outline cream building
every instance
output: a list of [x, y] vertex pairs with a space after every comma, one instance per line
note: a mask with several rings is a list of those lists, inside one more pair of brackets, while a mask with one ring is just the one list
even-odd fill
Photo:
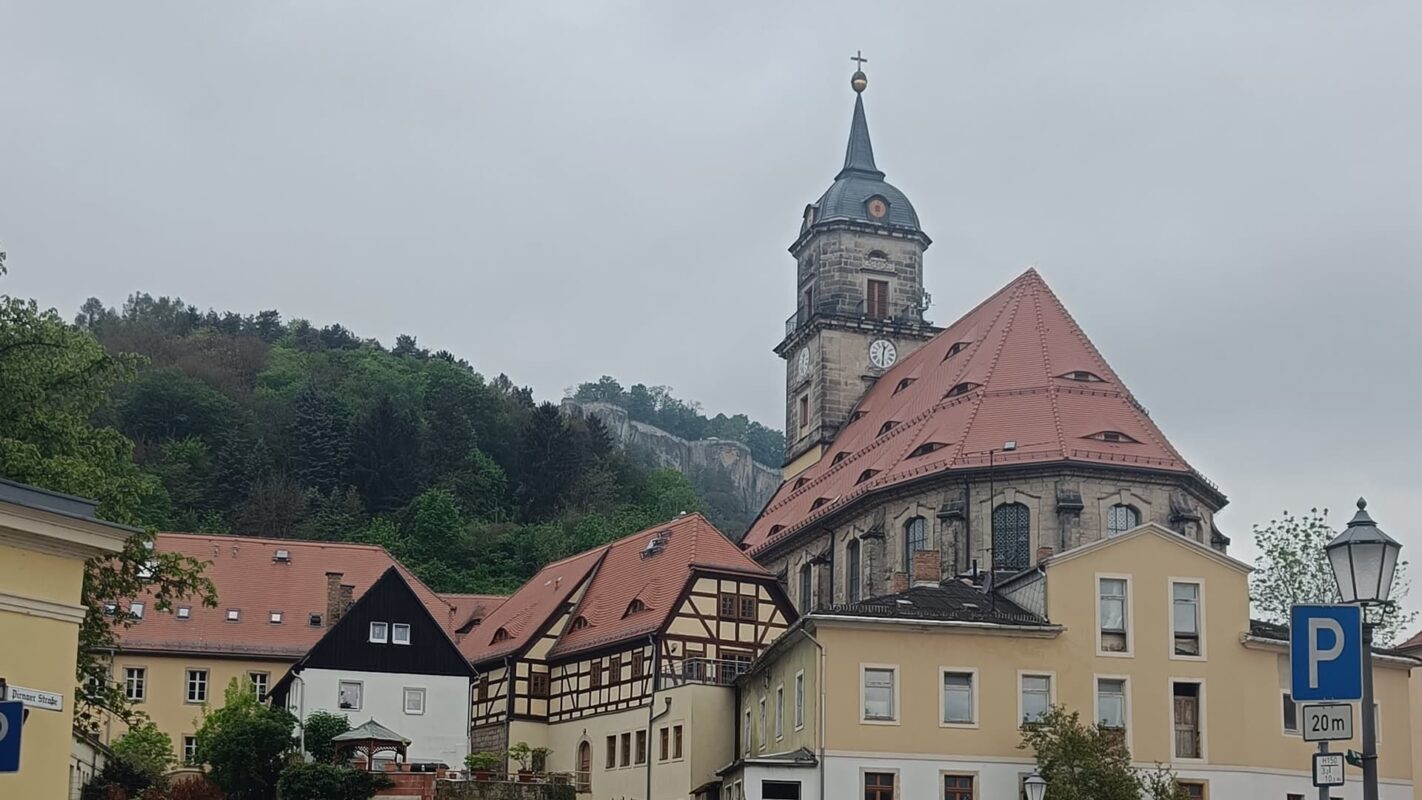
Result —
[[135, 530], [98, 520], [91, 502], [0, 479], [0, 644], [0, 674], [10, 685], [60, 695], [61, 709], [32, 708], [23, 724], [20, 772], [0, 775], [0, 797], [46, 800], [66, 797], [74, 767], [71, 757], [79, 628], [88, 610], [80, 604], [85, 560], [118, 554]]
[[[939, 584], [935, 552], [923, 555], [919, 581], [905, 591], [856, 603], [831, 606], [805, 616], [742, 677], [736, 760], [722, 771], [723, 798], [746, 798], [1013, 798], [1035, 763], [1021, 748], [1020, 724], [1054, 703], [1121, 730], [1138, 766], [1169, 765], [1192, 797], [1310, 800], [1318, 796], [1308, 777], [1313, 747], [1298, 735], [1299, 715], [1290, 695], [1286, 630], [1249, 621], [1247, 565], [1158, 525], [1146, 525], [1054, 556], [1042, 553], [1039, 565], [1004, 583], [995, 596], [954, 580]], [[1413, 730], [1408, 708], [1410, 658], [1387, 652], [1376, 657], [1381, 797], [1397, 800], [1413, 797]], [[1350, 768], [1350, 783], [1332, 796], [1360, 798], [1360, 774]], [[1361, 749], [1358, 741], [1334, 745]]]

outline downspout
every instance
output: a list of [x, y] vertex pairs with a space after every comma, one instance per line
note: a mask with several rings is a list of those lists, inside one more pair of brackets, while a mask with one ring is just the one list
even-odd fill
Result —
[[300, 722], [300, 736], [299, 740], [303, 761], [306, 757], [307, 753], [305, 746], [305, 733], [306, 717], [304, 711], [304, 679], [297, 672], [293, 677], [293, 684], [297, 685], [298, 693], [298, 703], [297, 701], [298, 719]]
[[[811, 634], [806, 630], [803, 624], [795, 629], [818, 649], [817, 670], [817, 683], [819, 696], [817, 734], [818, 744], [819, 800], [825, 800], [825, 706], [826, 694], [824, 678], [825, 670], [824, 665], [826, 656], [824, 646]], [[739, 719], [737, 728], [739, 731]]]
[[[505, 749], [512, 745], [511, 738], [511, 728], [514, 705], [514, 690], [516, 683], [510, 667], [509, 657], [505, 655], [503, 662], [505, 673], [506, 691], [505, 734]], [[505, 763], [505, 770], [509, 769], [507, 757]]]
[[472, 754], [472, 732], [474, 716], [473, 705], [476, 700], [478, 685], [484, 675], [471, 664], [470, 668], [473, 675], [473, 681], [469, 684], [467, 692], [466, 715], [466, 756]]
[[653, 647], [652, 680], [652, 692], [648, 710], [648, 717], [646, 733], [646, 800], [651, 800], [652, 794], [652, 768], [654, 761], [652, 757], [653, 739], [653, 728], [655, 721], [668, 714], [670, 710], [671, 698], [666, 698], [665, 707], [660, 713], [654, 713], [656, 697], [660, 679], [660, 650], [655, 634], [648, 636], [649, 645]]

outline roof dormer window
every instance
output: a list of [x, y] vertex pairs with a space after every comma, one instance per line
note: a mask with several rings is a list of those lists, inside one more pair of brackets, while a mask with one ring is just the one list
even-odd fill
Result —
[[903, 378], [897, 385], [893, 394], [897, 394], [907, 388], [915, 382], [917, 378], [910, 378]]
[[589, 621], [583, 616], [579, 615], [572, 621], [571, 630], [576, 631], [582, 630], [590, 627]]
[[882, 436], [897, 426], [898, 422], [893, 420], [891, 420], [884, 423], [879, 430], [878, 435]]
[[634, 598], [629, 604], [625, 613], [624, 612], [624, 617], [646, 611], [647, 607], [643, 601], [638, 598]]
[[826, 497], [817, 497], [813, 502], [811, 506], [811, 510], [816, 509], [830, 502], [830, 498]]
[[810, 481], [806, 476], [802, 476], [797, 478], [793, 486], [793, 489], [796, 490], [802, 487]]
[[945, 399], [961, 396], [981, 387], [981, 384], [970, 382], [963, 382], [954, 386], [944, 395]]
[[864, 416], [866, 412], [862, 411], [856, 411], [851, 414], [849, 422], [854, 422], [858, 420]]
[[768, 536], [774, 536], [778, 534], [785, 529], [786, 526], [782, 524], [778, 524], [772, 526], [769, 530]]
[[491, 640], [491, 644], [496, 644], [511, 639], [511, 635], [506, 628], [502, 627], [496, 630]]
[[856, 482], [856, 484], [861, 484], [867, 481], [879, 473], [879, 470], [873, 469], [866, 469], [861, 473]]
[[1137, 443], [1139, 441], [1126, 434], [1118, 431], [1107, 430], [1099, 432], [1088, 437], [1086, 437], [1100, 441], [1111, 443]]
[[908, 458], [914, 458], [923, 456], [947, 446], [939, 442], [925, 442], [917, 447], [909, 454]]
[[1091, 372], [1082, 370], [1075, 370], [1063, 374], [1058, 377], [1068, 380], [1080, 382], [1105, 382], [1102, 378]]
[[971, 342], [967, 341], [959, 341], [952, 344], [948, 349], [943, 359], [944, 362], [968, 347]]
[[849, 456], [851, 454], [847, 451], [841, 451], [834, 456], [831, 463], [832, 466], [839, 463]]

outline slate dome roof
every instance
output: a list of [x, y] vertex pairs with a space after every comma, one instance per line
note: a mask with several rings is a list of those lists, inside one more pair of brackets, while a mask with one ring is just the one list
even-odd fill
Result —
[[[812, 206], [813, 214], [809, 227], [836, 221], [854, 221], [920, 231], [918, 216], [904, 193], [884, 180], [885, 175], [875, 164], [861, 95], [856, 98], [844, 165], [834, 182]], [[873, 218], [868, 211], [868, 202], [876, 196], [882, 198], [888, 206], [888, 213], [882, 218]]]

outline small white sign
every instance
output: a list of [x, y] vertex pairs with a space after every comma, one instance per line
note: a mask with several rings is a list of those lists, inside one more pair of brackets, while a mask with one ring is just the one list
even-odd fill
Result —
[[1345, 763], [1345, 753], [1316, 753], [1313, 757], [1313, 786], [1318, 787], [1332, 787], [1344, 785], [1345, 781], [1344, 767]]
[[27, 707], [51, 711], [63, 711], [63, 694], [56, 693], [22, 687], [12, 684], [8, 684], [8, 700], [20, 701]]
[[1303, 740], [1309, 742], [1351, 740], [1353, 736], [1353, 705], [1345, 703], [1331, 703], [1329, 704], [1306, 704], [1302, 706]]

